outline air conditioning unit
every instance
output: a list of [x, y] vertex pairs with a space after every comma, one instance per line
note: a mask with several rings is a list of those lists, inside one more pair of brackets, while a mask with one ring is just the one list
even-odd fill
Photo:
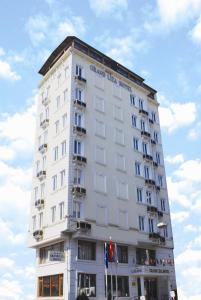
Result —
[[36, 230], [33, 232], [33, 236], [36, 240], [40, 240], [43, 236], [43, 230]]

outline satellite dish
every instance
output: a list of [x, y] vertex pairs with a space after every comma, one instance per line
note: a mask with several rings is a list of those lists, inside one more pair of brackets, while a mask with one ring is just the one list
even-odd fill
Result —
[[161, 222], [157, 224], [157, 227], [160, 228], [166, 227], [168, 225], [164, 222]]

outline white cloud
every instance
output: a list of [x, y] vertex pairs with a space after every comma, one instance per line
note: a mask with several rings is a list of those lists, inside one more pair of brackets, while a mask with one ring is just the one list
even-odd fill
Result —
[[191, 125], [195, 120], [196, 118], [196, 107], [195, 103], [191, 102], [187, 102], [189, 103], [172, 103], [167, 107], [159, 107], [160, 121], [162, 127], [166, 129], [169, 133], [171, 133], [179, 128], [180, 128]]
[[6, 55], [5, 54], [5, 52], [3, 48], [1, 46], [0, 49], [0, 56]]
[[[7, 222], [6, 222], [1, 219], [0, 220], [0, 224], [1, 240], [1, 244], [2, 248], [4, 245], [19, 245], [24, 244], [25, 240], [25, 234], [24, 232], [20, 232], [18, 233], [14, 232], [14, 229], [11, 229], [11, 225]], [[12, 216], [14, 222], [18, 220], [16, 218], [14, 221], [14, 214], [10, 214], [10, 218]], [[17, 224], [13, 225], [16, 226], [16, 225]]]
[[194, 16], [199, 15], [201, 8], [201, 0], [157, 0], [158, 9], [161, 22], [166, 26], [172, 26], [176, 24], [186, 22], [191, 18], [196, 17]]
[[14, 71], [12, 69], [9, 63], [5, 61], [1, 60], [0, 61], [0, 78], [7, 79], [13, 81], [15, 81], [21, 79], [20, 75], [19, 75]]
[[183, 154], [178, 154], [174, 156], [167, 156], [165, 157], [165, 161], [169, 163], [170, 164], [176, 164], [184, 162], [184, 158]]
[[85, 33], [86, 29], [84, 20], [80, 17], [79, 16], [75, 17], [72, 17], [72, 19], [67, 19], [59, 23], [56, 31], [56, 35], [59, 41], [63, 39], [67, 36], [70, 35], [81, 35]]
[[0, 298], [3, 300], [22, 300], [23, 292], [21, 284], [16, 280], [12, 280], [2, 279], [0, 281]]
[[13, 268], [15, 264], [15, 261], [7, 257], [0, 257], [0, 268], [1, 270], [7, 268], [5, 269], [12, 268]]
[[92, 9], [96, 16], [99, 16], [107, 14], [113, 14], [114, 17], [121, 17], [123, 11], [127, 10], [128, 6], [128, 0], [101, 0], [103, 1], [95, 0], [89, 0], [89, 4], [91, 9]]
[[195, 42], [201, 43], [201, 17], [200, 17], [197, 22], [196, 24], [191, 31], [190, 34], [192, 38]]
[[184, 226], [184, 230], [188, 232], [195, 232], [195, 233], [200, 229], [195, 226], [191, 224], [188, 224]]
[[187, 134], [188, 139], [193, 141], [198, 140], [198, 139], [201, 135], [201, 122], [197, 122], [194, 127], [189, 130], [188, 135]]
[[201, 262], [201, 250], [185, 249], [182, 253], [177, 256], [175, 260], [177, 265], [179, 266], [180, 265], [184, 268], [186, 266], [192, 266], [193, 264], [197, 264]]
[[181, 223], [185, 221], [185, 220], [189, 218], [189, 212], [185, 211], [182, 211], [178, 212], [173, 212], [171, 213], [171, 217], [175, 224], [176, 223]]
[[47, 17], [43, 15], [35, 15], [37, 16], [30, 17], [26, 25], [26, 28], [29, 34], [31, 40], [34, 45], [37, 45], [44, 40], [45, 40], [46, 36], [46, 34], [48, 34], [49, 21]]
[[174, 172], [174, 175], [180, 178], [185, 180], [197, 182], [201, 182], [201, 162], [198, 158], [197, 160], [190, 160], [186, 161], [180, 165], [178, 169]]

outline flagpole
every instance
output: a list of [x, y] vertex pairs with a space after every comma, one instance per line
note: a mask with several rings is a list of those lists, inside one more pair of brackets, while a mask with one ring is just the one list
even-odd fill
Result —
[[115, 275], [116, 279], [116, 299], [118, 300], [118, 288], [117, 284], [118, 284], [117, 280], [118, 268], [118, 256], [117, 249], [117, 245], [115, 242], [115, 257], [116, 271], [116, 277]]
[[110, 263], [111, 269], [111, 299], [113, 300], [113, 286], [112, 273], [112, 263]]
[[105, 274], [106, 278], [105, 282], [106, 286], [106, 300], [108, 300], [108, 284], [107, 273], [107, 269], [105, 266]]
[[104, 246], [104, 252], [105, 268], [105, 272], [106, 280], [105, 278], [106, 293], [106, 300], [108, 300], [108, 280], [107, 276], [108, 272], [107, 273], [108, 269], [108, 251], [107, 244], [105, 241]]

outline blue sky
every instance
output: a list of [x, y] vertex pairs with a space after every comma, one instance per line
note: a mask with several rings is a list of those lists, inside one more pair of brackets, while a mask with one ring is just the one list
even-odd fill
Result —
[[158, 99], [160, 103], [160, 116], [170, 202], [171, 206], [175, 246], [176, 273], [180, 300], [201, 300], [201, 294], [201, 161], [200, 157], [201, 139], [201, 108], [200, 104], [201, 94], [201, 0], [84, 0], [50, 0], [20, 1], [2, 0], [0, 14], [0, 180], [0, 229], [1, 235], [0, 258], [0, 300], [32, 300], [34, 284], [34, 251], [26, 248], [26, 237], [31, 185], [31, 173], [34, 132], [35, 105], [37, 97], [37, 84], [41, 77], [36, 73], [48, 55], [67, 35], [75, 35], [122, 63], [146, 79], [146, 82], [158, 90]]

